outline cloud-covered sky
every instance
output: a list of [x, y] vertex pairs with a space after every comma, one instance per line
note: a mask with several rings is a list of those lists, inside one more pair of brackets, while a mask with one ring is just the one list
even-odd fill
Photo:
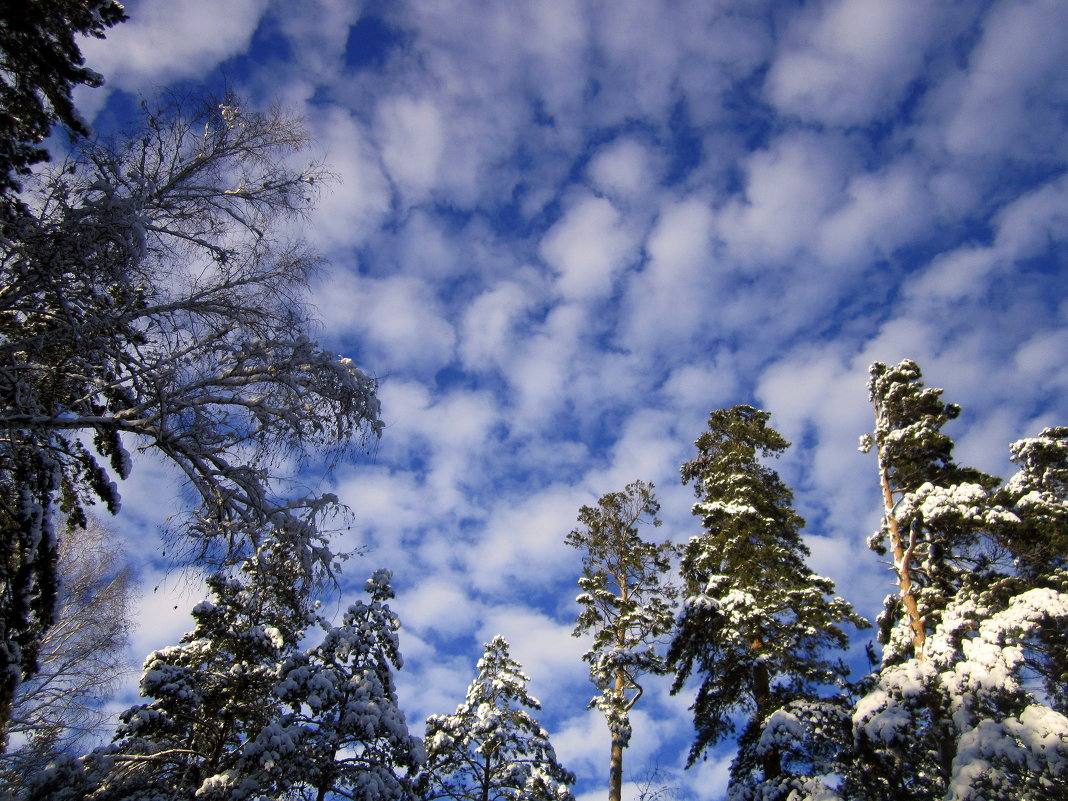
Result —
[[[88, 64], [108, 78], [106, 88], [79, 92], [78, 105], [100, 130], [115, 125], [132, 97], [168, 85], [227, 84], [260, 105], [278, 102], [303, 117], [340, 183], [325, 195], [305, 232], [331, 263], [313, 289], [323, 342], [379, 376], [387, 430], [375, 453], [338, 468], [327, 480], [356, 513], [344, 545], [369, 549], [346, 568], [354, 588], [377, 566], [394, 570], [406, 658], [401, 699], [417, 729], [426, 713], [450, 712], [461, 699], [484, 641], [501, 632], [526, 668], [561, 756], [580, 776], [579, 792], [597, 795], [606, 782], [608, 739], [602, 721], [590, 711], [581, 642], [570, 638], [580, 557], [563, 544], [581, 506], [638, 478], [657, 483], [667, 535], [680, 542], [699, 531], [677, 473], [712, 409], [741, 402], [761, 406], [795, 446], [778, 465], [807, 520], [813, 568], [836, 579], [841, 593], [872, 615], [891, 586], [888, 572], [863, 545], [878, 515], [873, 457], [856, 453], [857, 438], [871, 426], [864, 382], [870, 361], [912, 359], [966, 411], [954, 427], [960, 460], [1005, 476], [1009, 441], [1068, 420], [1068, 291], [1068, 4], [1058, 0], [953, 3], [871, 0], [682, 2], [674, 0], [391, 0], [227, 0], [129, 0], [130, 21], [84, 46]], [[687, 696], [669, 697], [665, 681], [643, 698], [626, 770], [637, 781], [658, 767], [686, 798], [716, 799], [724, 785], [729, 742], [697, 768], [680, 772], [690, 732]], [[141, 537], [159, 523], [158, 489], [175, 479], [146, 465], [128, 487], [122, 529]], [[138, 637], [140, 647], [162, 645], [188, 624], [186, 600], [145, 605], [173, 611], [174, 631]]]

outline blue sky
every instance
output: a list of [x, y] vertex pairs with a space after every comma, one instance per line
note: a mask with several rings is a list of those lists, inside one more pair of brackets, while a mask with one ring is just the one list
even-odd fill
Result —
[[[1068, 419], [1068, 291], [1068, 5], [1060, 0], [955, 3], [869, 0], [704, 2], [525, 0], [375, 2], [248, 0], [129, 0], [130, 21], [84, 46], [88, 64], [106, 76], [106, 88], [78, 91], [78, 108], [103, 132], [118, 124], [135, 96], [167, 85], [229, 85], [259, 106], [277, 102], [303, 116], [339, 183], [326, 193], [304, 232], [330, 261], [312, 291], [324, 342], [379, 377], [387, 429], [375, 452], [321, 479], [353, 508], [357, 521], [338, 544], [370, 551], [346, 567], [353, 587], [380, 565], [394, 570], [407, 666], [401, 678], [402, 701], [417, 730], [425, 714], [451, 711], [461, 699], [484, 641], [501, 632], [526, 668], [561, 758], [580, 775], [579, 793], [601, 794], [609, 741], [597, 713], [589, 711], [582, 642], [570, 638], [580, 557], [562, 542], [581, 506], [638, 478], [656, 482], [666, 525], [657, 533], [682, 541], [699, 531], [677, 474], [712, 409], [743, 402], [761, 406], [795, 446], [778, 464], [808, 522], [811, 565], [869, 616], [891, 588], [890, 575], [864, 545], [879, 519], [873, 456], [857, 453], [857, 438], [872, 426], [864, 386], [869, 362], [911, 359], [966, 412], [954, 426], [960, 461], [1006, 476], [1008, 442]], [[137, 657], [180, 636], [198, 591], [152, 593], [160, 569], [153, 538], [173, 475], [143, 462], [127, 487], [119, 526], [146, 567], [145, 625], [134, 642]], [[631, 779], [658, 765], [686, 798], [717, 799], [724, 785], [729, 746], [685, 774], [680, 769], [690, 734], [687, 696], [669, 697], [665, 681], [643, 697], [626, 766]]]

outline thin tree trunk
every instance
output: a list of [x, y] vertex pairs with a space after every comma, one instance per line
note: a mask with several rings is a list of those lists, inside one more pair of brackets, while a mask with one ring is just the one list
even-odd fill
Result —
[[[621, 801], [623, 765], [623, 744], [620, 734], [612, 730], [612, 736], [609, 779], [609, 801]], [[622, 694], [626, 685], [623, 669], [617, 669], [615, 679], [614, 689], [618, 693]]]
[[915, 658], [924, 660], [923, 647], [926, 638], [924, 621], [919, 612], [915, 595], [912, 588], [910, 566], [914, 543], [910, 540], [907, 546], [902, 536], [899, 522], [894, 513], [893, 495], [889, 480], [888, 471], [885, 466], [880, 466], [880, 479], [884, 504], [884, 512], [890, 535], [890, 543], [894, 561], [894, 568], [898, 579], [899, 593], [913, 632], [913, 645]]

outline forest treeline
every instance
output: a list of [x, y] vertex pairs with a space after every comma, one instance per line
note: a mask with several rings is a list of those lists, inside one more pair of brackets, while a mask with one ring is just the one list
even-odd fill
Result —
[[[117, 513], [121, 500], [114, 480], [133, 470], [130, 449], [155, 454], [185, 478], [190, 504], [169, 530], [178, 557], [206, 571], [209, 598], [194, 607], [194, 630], [147, 659], [140, 686], [144, 701], [125, 712], [111, 742], [82, 755], [56, 745], [45, 761], [6, 758], [38, 736], [31, 724], [6, 748], [0, 795], [21, 800], [242, 799], [570, 799], [573, 781], [533, 713], [540, 707], [502, 637], [488, 642], [465, 700], [452, 714], [431, 716], [422, 737], [408, 731], [393, 677], [402, 665], [389, 571], [376, 571], [337, 624], [321, 616], [315, 597], [342, 569], [330, 533], [347, 512], [333, 495], [308, 495], [292, 477], [305, 458], [340, 460], [382, 435], [376, 380], [311, 339], [305, 290], [319, 258], [290, 224], [310, 209], [330, 170], [298, 160], [309, 142], [301, 124], [281, 111], [256, 112], [238, 99], [145, 101], [137, 127], [118, 140], [93, 139], [71, 103], [71, 91], [101, 79], [83, 66], [76, 36], [101, 36], [125, 16], [115, 0], [29, 0], [3, 11], [0, 29], [0, 398], [0, 725], [5, 733], [32, 718], [33, 702], [19, 696], [46, 668], [46, 639], [61, 623], [62, 532], [85, 527], [95, 503]], [[639, 480], [579, 511], [578, 526], [565, 539], [584, 556], [576, 633], [593, 635], [586, 661], [613, 741], [607, 768], [611, 801], [621, 798], [624, 754], [645, 675], [671, 675], [675, 692], [694, 691], [691, 764], [729, 736], [738, 736], [727, 796], [734, 801], [1064, 799], [1068, 791], [1068, 427], [1052, 427], [1010, 446], [1018, 472], [1006, 482], [955, 462], [946, 425], [961, 413], [908, 362], [872, 365], [868, 389], [876, 420], [861, 448], [875, 453], [883, 522], [868, 544], [892, 569], [896, 586], [876, 624], [881, 653], [864, 676], [851, 679], [840, 660], [852, 628], [868, 627], [827, 578], [812, 574], [792, 493], [769, 464], [788, 446], [764, 411], [745, 405], [713, 411], [680, 478], [695, 489], [700, 533], [681, 546], [643, 540], [641, 527], [658, 523], [653, 486]], [[68, 156], [49, 164], [41, 143], [57, 123], [73, 136]]]

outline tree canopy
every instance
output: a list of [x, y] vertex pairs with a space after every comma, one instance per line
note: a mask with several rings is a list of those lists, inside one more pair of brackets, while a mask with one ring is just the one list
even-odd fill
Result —
[[56, 556], [54, 517], [62, 509], [73, 526], [83, 523], [85, 505], [100, 502], [117, 512], [120, 501], [114, 478], [129, 475], [132, 448], [153, 453], [179, 468], [196, 500], [175, 533], [189, 555], [204, 564], [233, 564], [256, 550], [268, 532], [285, 532], [302, 581], [314, 583], [331, 573], [334, 561], [320, 522], [338, 506], [334, 496], [281, 490], [272, 468], [311, 452], [348, 451], [362, 436], [377, 437], [381, 430], [375, 381], [346, 359], [324, 350], [309, 337], [309, 317], [301, 295], [318, 259], [300, 240], [283, 235], [282, 222], [307, 210], [326, 171], [315, 163], [292, 169], [288, 160], [308, 143], [299, 121], [277, 112], [256, 113], [230, 98], [206, 103], [144, 106], [140, 130], [120, 142], [86, 142], [68, 160], [40, 173], [24, 190], [33, 212], [0, 253], [0, 420], [0, 557], [0, 720], [4, 720], [18, 674], [33, 675], [39, 638], [52, 622]]

